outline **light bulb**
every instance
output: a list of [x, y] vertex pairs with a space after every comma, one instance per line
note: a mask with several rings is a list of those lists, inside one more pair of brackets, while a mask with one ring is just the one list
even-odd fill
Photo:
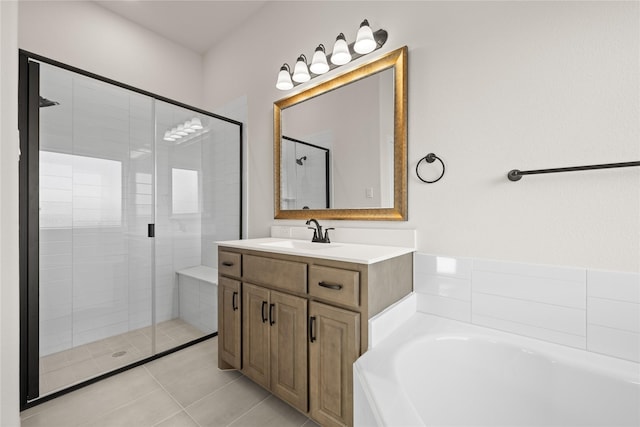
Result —
[[294, 71], [292, 77], [293, 81], [300, 83], [304, 82], [309, 81], [311, 77], [310, 78], [309, 72], [306, 61], [306, 58], [302, 53], [298, 58], [294, 68]]
[[276, 86], [277, 89], [284, 90], [288, 90], [294, 87], [291, 79], [291, 75], [289, 73], [289, 66], [285, 62], [281, 68], [278, 75]]
[[351, 56], [344, 34], [340, 33], [337, 37], [334, 46], [332, 55], [330, 59], [333, 64], [338, 65], [343, 65], [351, 61]]
[[163, 138], [165, 141], [169, 141], [171, 142], [175, 141], [175, 138], [173, 138], [170, 132], [171, 131], [166, 131]]
[[320, 44], [316, 49], [312, 58], [312, 62], [310, 66], [310, 71], [316, 74], [323, 74], [327, 72], [330, 68], [327, 62], [324, 45]]
[[365, 19], [361, 24], [359, 29], [357, 33], [356, 41], [353, 47], [355, 52], [362, 54], [366, 54], [371, 52], [375, 49], [377, 45], [367, 19]]

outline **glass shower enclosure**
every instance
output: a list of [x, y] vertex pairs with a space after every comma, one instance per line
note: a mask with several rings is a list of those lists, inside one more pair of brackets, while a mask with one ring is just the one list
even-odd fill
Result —
[[22, 51], [21, 56], [21, 330], [21, 394], [23, 407], [45, 396], [51, 396], [113, 372], [210, 337], [217, 333], [217, 254], [215, 241], [241, 238], [241, 155], [242, 127], [241, 123], [137, 90]]

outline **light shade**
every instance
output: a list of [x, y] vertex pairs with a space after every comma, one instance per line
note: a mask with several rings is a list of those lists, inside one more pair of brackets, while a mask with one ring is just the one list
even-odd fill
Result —
[[189, 120], [185, 122], [184, 127], [184, 131], [187, 133], [194, 133], [197, 131], [192, 127], [192, 123], [191, 120]]
[[184, 130], [184, 125], [181, 124], [177, 126], [177, 135], [186, 136], [189, 134]]
[[291, 79], [291, 75], [289, 73], [289, 66], [285, 63], [281, 68], [277, 79], [276, 88], [282, 90], [288, 90], [293, 88], [293, 83]]
[[367, 20], [366, 19], [362, 22], [357, 34], [356, 41], [353, 47], [355, 52], [362, 54], [366, 54], [372, 52], [376, 47], [376, 42], [374, 38], [373, 33], [371, 29]]
[[323, 74], [327, 72], [330, 68], [327, 62], [324, 45], [320, 44], [316, 49], [314, 53], [310, 67], [310, 71], [315, 74]]
[[172, 142], [176, 140], [177, 139], [173, 138], [170, 132], [171, 131], [166, 131], [164, 135], [164, 140]]
[[331, 58], [331, 62], [336, 65], [343, 65], [351, 61], [351, 56], [344, 34], [340, 33], [337, 37], [334, 45], [333, 52]]
[[300, 83], [305, 82], [310, 80], [310, 76], [306, 61], [306, 57], [304, 55], [300, 55], [297, 60], [292, 77], [293, 81]]
[[191, 121], [191, 128], [195, 130], [199, 130], [203, 129], [200, 118], [196, 117], [194, 117]]
[[179, 128], [175, 127], [171, 129], [170, 133], [171, 137], [175, 139], [179, 139], [182, 138], [182, 135], [178, 133], [178, 129]]

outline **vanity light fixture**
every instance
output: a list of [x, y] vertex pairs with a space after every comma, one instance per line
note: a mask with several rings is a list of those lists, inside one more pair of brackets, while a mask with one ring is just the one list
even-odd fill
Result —
[[331, 58], [331, 62], [336, 65], [343, 65], [351, 61], [352, 57], [349, 50], [344, 34], [340, 33], [336, 38], [336, 41], [333, 48], [333, 52]]
[[310, 71], [315, 74], [319, 75], [328, 72], [330, 68], [327, 61], [324, 44], [320, 44], [316, 49], [312, 58], [312, 62], [310, 66]]
[[301, 54], [298, 58], [294, 68], [294, 72], [293, 73], [292, 78], [294, 82], [302, 83], [310, 80], [310, 76], [309, 71], [307, 64], [307, 60], [305, 55]]
[[295, 85], [306, 82], [315, 77], [347, 63], [382, 47], [387, 40], [388, 34], [386, 30], [380, 29], [374, 32], [371, 29], [368, 20], [364, 19], [361, 24], [354, 43], [347, 44], [345, 35], [341, 32], [337, 37], [333, 49], [332, 54], [326, 56], [326, 50], [324, 44], [319, 44], [314, 53], [309, 67], [306, 56], [302, 54], [298, 57], [292, 74], [289, 64], [284, 63], [280, 69], [277, 80], [276, 88], [282, 90], [287, 90], [292, 89]]

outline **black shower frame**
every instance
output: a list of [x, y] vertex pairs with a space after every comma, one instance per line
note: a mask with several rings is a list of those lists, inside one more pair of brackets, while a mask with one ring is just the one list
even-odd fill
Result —
[[330, 150], [324, 147], [320, 146], [283, 135], [282, 139], [301, 144], [315, 148], [325, 151], [325, 170], [326, 184], [325, 182], [326, 209], [330, 208], [330, 157]]
[[205, 110], [182, 103], [52, 59], [19, 48], [18, 125], [20, 137], [19, 188], [19, 237], [20, 327], [20, 411], [24, 410], [130, 369], [201, 342], [218, 335], [218, 331], [173, 348], [42, 397], [37, 396], [31, 401], [28, 392], [33, 389], [39, 394], [38, 377], [29, 376], [30, 370], [39, 369], [39, 311], [28, 309], [39, 305], [39, 215], [38, 211], [39, 185], [39, 102], [31, 102], [39, 96], [39, 69], [35, 72], [30, 72], [29, 67], [40, 68], [30, 61], [44, 63], [173, 105], [200, 113], [239, 126], [239, 170], [240, 174], [239, 187], [239, 238], [243, 239], [243, 123]]

